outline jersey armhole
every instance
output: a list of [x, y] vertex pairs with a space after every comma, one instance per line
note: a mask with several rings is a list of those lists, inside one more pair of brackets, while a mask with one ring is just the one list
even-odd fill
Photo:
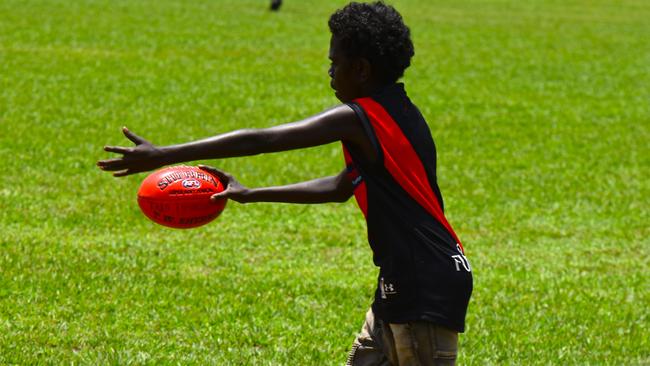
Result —
[[376, 154], [377, 160], [374, 164], [383, 164], [383, 153], [380, 145], [375, 133], [374, 129], [365, 112], [361, 106], [354, 102], [346, 103], [355, 113], [360, 120], [366, 134], [367, 135]]

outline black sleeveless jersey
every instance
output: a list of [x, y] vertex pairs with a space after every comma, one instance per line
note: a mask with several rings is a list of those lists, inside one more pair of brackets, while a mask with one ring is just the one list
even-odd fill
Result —
[[375, 315], [384, 321], [392, 323], [403, 323], [411, 321], [428, 321], [460, 332], [464, 331], [464, 320], [472, 288], [472, 274], [461, 243], [443, 213], [443, 200], [437, 184], [436, 169], [436, 150], [430, 131], [422, 115], [406, 94], [402, 83], [393, 85], [370, 97], [360, 98], [348, 104], [356, 112], [377, 152], [378, 160], [372, 163], [347, 143], [342, 143], [349, 176], [354, 186], [355, 197], [367, 221], [368, 240], [373, 252], [373, 262], [380, 268], [375, 298], [372, 307]]

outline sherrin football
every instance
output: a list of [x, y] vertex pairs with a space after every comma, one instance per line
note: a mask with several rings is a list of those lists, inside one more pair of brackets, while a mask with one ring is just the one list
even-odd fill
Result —
[[226, 204], [226, 199], [215, 202], [209, 200], [211, 196], [224, 190], [223, 184], [214, 176], [196, 167], [188, 166], [173, 166], [156, 171], [144, 179], [138, 191], [138, 203], [143, 213], [151, 220], [161, 225], [174, 228], [191, 228], [201, 226], [210, 222], [220, 215]]

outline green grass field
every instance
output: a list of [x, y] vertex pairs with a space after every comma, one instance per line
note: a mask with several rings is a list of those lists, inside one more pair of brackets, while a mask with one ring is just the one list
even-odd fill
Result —
[[[93, 165], [108, 156], [101, 146], [127, 144], [119, 131], [123, 124], [157, 144], [178, 143], [244, 127], [265, 127], [306, 117], [336, 104], [327, 76], [328, 16], [346, 1], [287, 0], [281, 13], [269, 13], [263, 0], [211, 1], [145, 0], [129, 1], [0, 0], [0, 163], [3, 182], [0, 191], [0, 364], [226, 365], [341, 365], [371, 301], [376, 273], [365, 235], [365, 223], [354, 202], [313, 206], [231, 203], [219, 220], [203, 228], [181, 231], [155, 226], [140, 213], [134, 196], [144, 174], [116, 180]], [[403, 82], [429, 122], [439, 151], [439, 182], [445, 199], [447, 216], [463, 241], [474, 272], [475, 288], [460, 346], [459, 365], [650, 365], [650, 3], [646, 0], [472, 0], [394, 0], [412, 30], [417, 53]], [[208, 163], [228, 170], [249, 186], [289, 183], [337, 173], [344, 164], [339, 144], [299, 151]]]

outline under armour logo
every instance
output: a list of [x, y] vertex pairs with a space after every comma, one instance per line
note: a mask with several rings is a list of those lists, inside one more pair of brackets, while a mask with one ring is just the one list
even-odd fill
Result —
[[389, 282], [385, 282], [383, 277], [381, 277], [380, 280], [380, 286], [381, 298], [386, 299], [388, 294], [389, 295], [393, 295], [398, 293], [394, 284]]

